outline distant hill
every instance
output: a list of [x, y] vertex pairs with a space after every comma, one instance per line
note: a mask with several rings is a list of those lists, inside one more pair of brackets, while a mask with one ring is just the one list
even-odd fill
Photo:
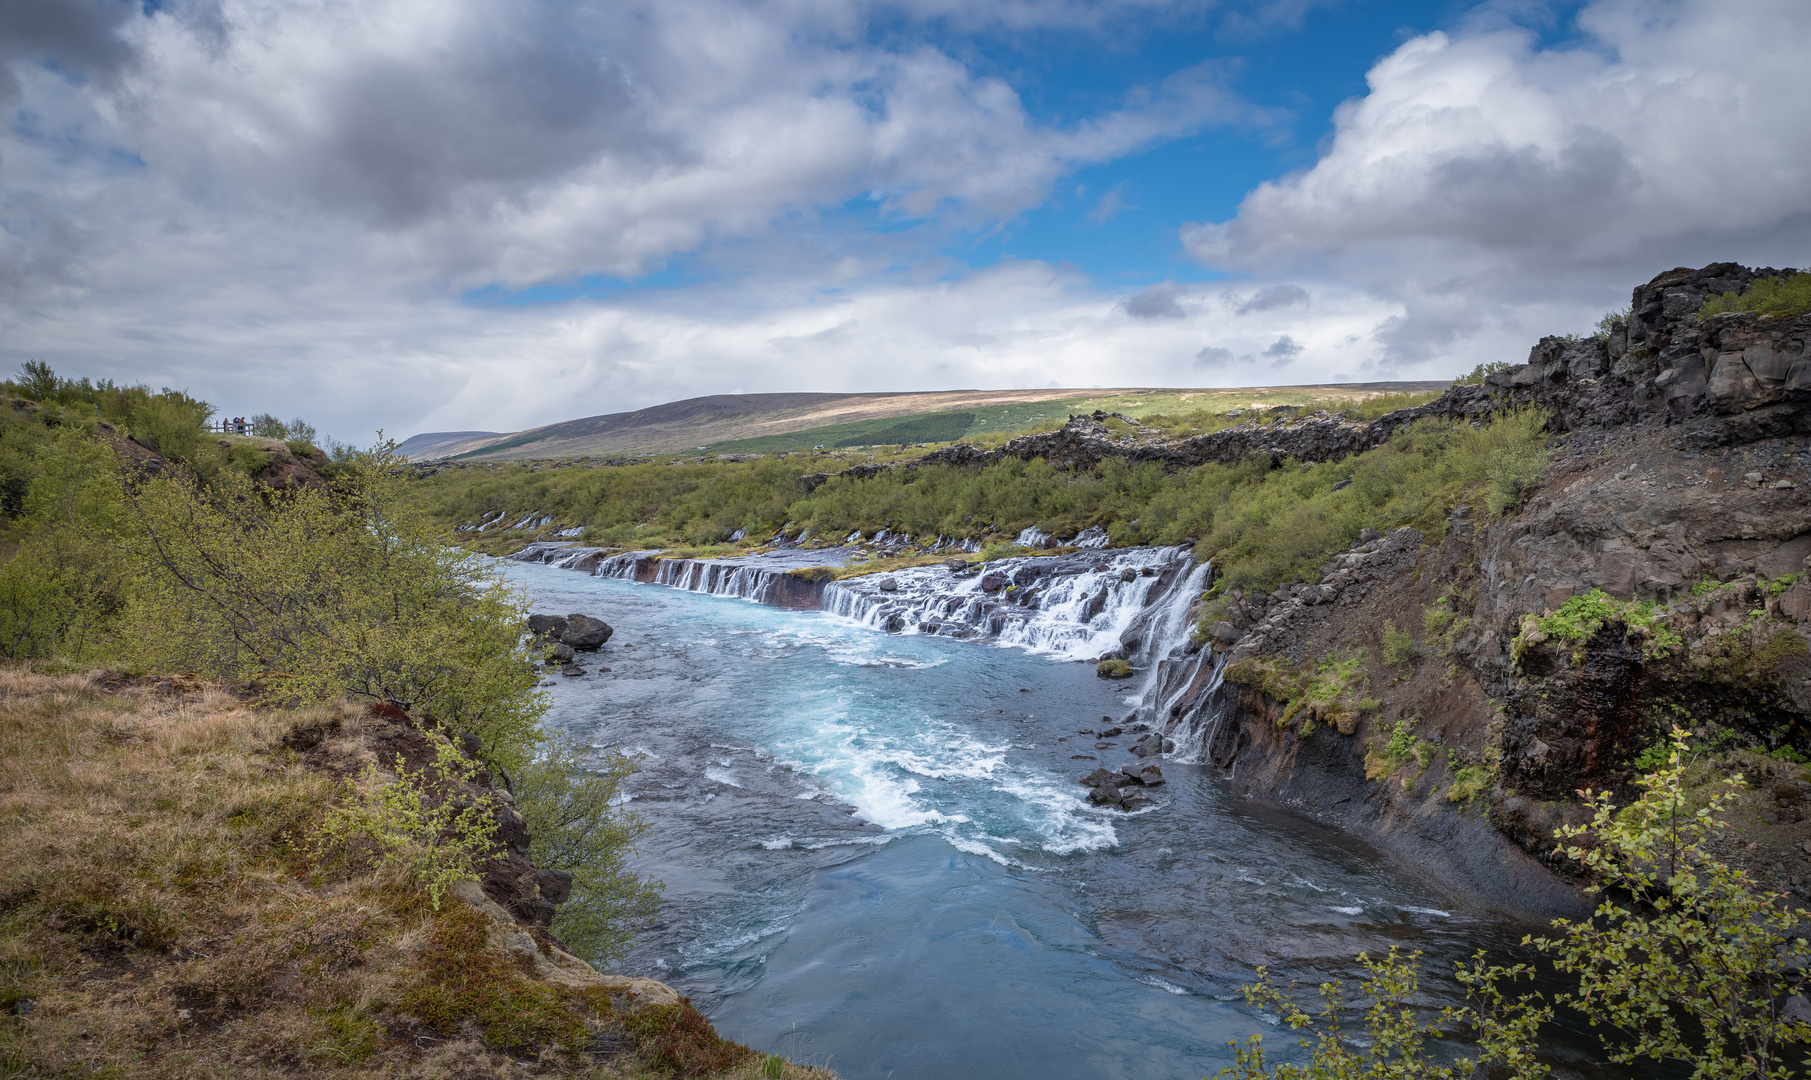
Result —
[[1009, 432], [1046, 422], [1061, 422], [1070, 413], [1104, 409], [1133, 415], [1231, 408], [1253, 404], [1296, 404], [1311, 400], [1355, 400], [1383, 393], [1444, 389], [1446, 382], [1393, 382], [1226, 389], [1128, 389], [977, 391], [854, 394], [798, 393], [715, 395], [672, 402], [641, 410], [579, 418], [513, 433], [443, 432], [417, 434], [398, 448], [413, 459], [454, 458], [496, 460], [675, 453], [707, 449], [712, 452], [765, 452], [822, 447], [946, 441], [979, 434]]
[[413, 436], [398, 445], [398, 452], [413, 459], [420, 460], [448, 456], [466, 449], [504, 438], [506, 433], [468, 431], [425, 433]]

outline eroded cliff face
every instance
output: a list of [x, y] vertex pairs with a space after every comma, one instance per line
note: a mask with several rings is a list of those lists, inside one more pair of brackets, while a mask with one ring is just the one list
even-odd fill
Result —
[[1552, 469], [1510, 515], [1489, 521], [1479, 508], [1457, 507], [1437, 537], [1406, 530], [1365, 541], [1323, 568], [1320, 583], [1287, 586], [1268, 597], [1235, 596], [1214, 643], [1230, 663], [1210, 752], [1248, 791], [1370, 833], [1462, 890], [1533, 915], [1575, 908], [1579, 902], [1535, 863], [1564, 875], [1571, 869], [1553, 854], [1553, 828], [1581, 818], [1580, 789], [1629, 793], [1640, 756], [1678, 723], [1723, 756], [1716, 768], [1745, 771], [1754, 787], [1737, 816], [1728, 854], [1779, 887], [1808, 889], [1811, 869], [1799, 807], [1810, 776], [1792, 755], [1811, 751], [1811, 431], [1811, 315], [1785, 320], [1738, 313], [1696, 318], [1706, 298], [1779, 272], [1722, 265], [1666, 273], [1634, 291], [1630, 319], [1605, 340], [1544, 338], [1525, 364], [1448, 394], [1425, 412], [1468, 417], [1529, 404], [1547, 410], [1557, 443]]

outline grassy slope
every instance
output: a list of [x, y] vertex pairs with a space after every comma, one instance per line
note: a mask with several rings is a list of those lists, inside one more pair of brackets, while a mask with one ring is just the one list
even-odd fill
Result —
[[[1287, 580], [1312, 580], [1327, 556], [1353, 542], [1364, 529], [1414, 524], [1437, 535], [1452, 507], [1464, 501], [1492, 514], [1514, 502], [1518, 488], [1538, 476], [1548, 456], [1541, 416], [1516, 414], [1480, 429], [1429, 420], [1401, 432], [1386, 445], [1334, 462], [1272, 466], [1266, 460], [1171, 471], [1158, 462], [1107, 462], [1097, 471], [1062, 472], [1040, 461], [1005, 460], [978, 468], [936, 466], [888, 472], [871, 478], [839, 477], [806, 491], [799, 476], [889, 455], [796, 455], [743, 460], [619, 465], [487, 465], [443, 470], [415, 481], [410, 490], [420, 509], [450, 529], [503, 509], [513, 521], [533, 511], [553, 518], [533, 539], [577, 525], [585, 543], [620, 548], [686, 548], [725, 544], [736, 529], [748, 530], [740, 549], [754, 547], [783, 526], [821, 540], [838, 540], [857, 530], [870, 537], [880, 527], [922, 538], [940, 535], [987, 541], [1008, 538], [1029, 525], [1063, 536], [1098, 524], [1117, 545], [1195, 543], [1198, 556], [1214, 559], [1222, 582], [1267, 590]], [[458, 533], [459, 540], [499, 554], [531, 538], [516, 532]]]
[[911, 394], [787, 394], [721, 395], [671, 403], [635, 412], [588, 417], [490, 438], [451, 440], [435, 433], [418, 435], [403, 445], [405, 454], [491, 460], [513, 460], [695, 451], [701, 445], [715, 452], [765, 452], [802, 449], [878, 436], [877, 443], [902, 441], [884, 432], [900, 423], [967, 412], [974, 416], [963, 432], [970, 437], [1010, 433], [1041, 424], [1062, 422], [1068, 414], [1103, 409], [1135, 416], [1265, 405], [1362, 399], [1384, 391], [1444, 387], [1444, 383], [1390, 383], [1327, 386], [1215, 389], [963, 391]]
[[[371, 760], [363, 711], [348, 705], [297, 711], [255, 708], [221, 689], [182, 679], [132, 687], [85, 675], [43, 676], [11, 664], [0, 668], [0, 817], [10, 824], [0, 832], [0, 1076], [220, 1077], [587, 1076], [600, 1080], [671, 1075], [656, 1064], [664, 1036], [648, 1036], [649, 1018], [666, 1014], [596, 990], [564, 990], [528, 977], [485, 941], [474, 910], [450, 898], [437, 911], [408, 875], [375, 867], [352, 852], [315, 849], [309, 840], [327, 808], [345, 797], [341, 779]], [[824, 1077], [830, 1074], [763, 1060], [722, 1042], [691, 1018], [690, 1043], [739, 1060], [733, 1067], [690, 1075]], [[283, 744], [291, 730], [334, 726], [332, 735], [304, 757]]]

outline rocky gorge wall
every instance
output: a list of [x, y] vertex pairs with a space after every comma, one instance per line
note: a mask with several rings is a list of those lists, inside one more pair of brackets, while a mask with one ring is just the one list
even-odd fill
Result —
[[1802, 815], [1811, 724], [1811, 442], [1811, 361], [1805, 349], [1811, 318], [1773, 319], [1738, 312], [1697, 319], [1705, 299], [1780, 272], [1723, 265], [1667, 273], [1634, 290], [1629, 318], [1603, 339], [1543, 338], [1524, 364], [1455, 390], [1425, 408], [1431, 415], [1474, 416], [1528, 404], [1545, 409], [1557, 441], [1551, 470], [1507, 516], [1490, 521], [1475, 507], [1457, 506], [1437, 536], [1406, 529], [1368, 538], [1323, 566], [1319, 579], [1256, 596], [1232, 594], [1212, 636], [1226, 664], [1226, 688], [1167, 718], [1172, 727], [1208, 732], [1202, 751], [1247, 792], [1368, 835], [1462, 889], [1512, 911], [1542, 915], [1580, 909], [1580, 899], [1557, 883], [1571, 868], [1553, 855], [1553, 828], [1581, 818], [1580, 788], [1630, 792], [1640, 756], [1678, 722], [1720, 756], [1715, 768], [1744, 771], [1755, 786], [1736, 814], [1728, 856], [1771, 884], [1811, 897], [1811, 867]]

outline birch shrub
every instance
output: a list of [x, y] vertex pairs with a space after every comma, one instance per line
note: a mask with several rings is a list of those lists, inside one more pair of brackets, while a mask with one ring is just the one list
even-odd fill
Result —
[[264, 681], [272, 698], [297, 702], [325, 701], [344, 695], [431, 715], [454, 730], [479, 736], [486, 757], [512, 769], [529, 760], [542, 737], [536, 724], [547, 705], [521, 634], [527, 600], [501, 582], [479, 557], [448, 548], [428, 523], [399, 506], [396, 462], [387, 445], [357, 456], [330, 491], [262, 488], [238, 473], [221, 472], [206, 486], [183, 477], [157, 478], [128, 487], [136, 545], [147, 568], [128, 616], [126, 639], [140, 667]]
[[[1311, 1054], [1306, 1064], [1268, 1064], [1259, 1034], [1234, 1047], [1235, 1065], [1220, 1074], [1238, 1080], [1328, 1080], [1365, 1076], [1409, 1078], [1509, 1077], [1532, 1080], [1549, 1074], [1535, 1056], [1538, 1030], [1557, 1006], [1573, 1010], [1604, 1033], [1611, 1063], [1684, 1070], [1695, 1080], [1776, 1080], [1801, 1076], [1811, 1029], [1803, 994], [1811, 946], [1802, 935], [1811, 911], [1795, 908], [1713, 854], [1720, 813], [1744, 785], [1738, 774], [1707, 793], [1687, 784], [1686, 733], [1674, 729], [1665, 765], [1639, 780], [1641, 796], [1619, 809], [1606, 793], [1580, 792], [1595, 812], [1589, 823], [1559, 829], [1560, 852], [1587, 870], [1602, 901], [1587, 921], [1555, 920], [1556, 937], [1524, 938], [1576, 984], [1547, 1003], [1539, 993], [1514, 994], [1513, 983], [1534, 971], [1530, 966], [1485, 967], [1481, 954], [1455, 972], [1470, 1001], [1423, 1022], [1411, 1004], [1416, 992], [1414, 957], [1359, 958], [1371, 977], [1364, 984], [1366, 1037], [1348, 1040], [1339, 1031], [1346, 1009], [1338, 982], [1321, 986], [1325, 1007], [1318, 1019], [1301, 1008], [1261, 970], [1245, 995], [1256, 1006], [1273, 1008], [1292, 1027], [1318, 1036], [1300, 1043]], [[1474, 1040], [1478, 1057], [1443, 1060], [1428, 1044], [1457, 1036]]]
[[632, 926], [652, 914], [659, 893], [656, 883], [629, 870], [627, 860], [635, 840], [648, 829], [644, 817], [621, 806], [623, 781], [637, 769], [633, 760], [613, 751], [592, 764], [579, 746], [563, 736], [550, 739], [540, 755], [519, 770], [515, 779], [517, 802], [531, 835], [530, 859], [539, 868], [568, 872], [574, 877], [571, 898], [560, 906], [553, 922], [553, 932], [587, 960], [602, 961], [618, 958], [629, 943]]

